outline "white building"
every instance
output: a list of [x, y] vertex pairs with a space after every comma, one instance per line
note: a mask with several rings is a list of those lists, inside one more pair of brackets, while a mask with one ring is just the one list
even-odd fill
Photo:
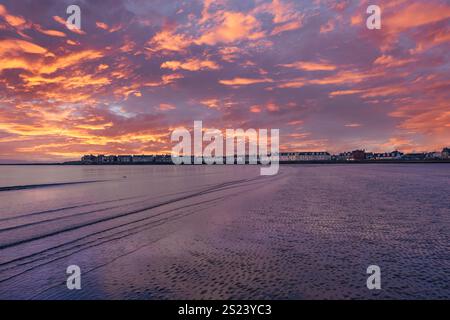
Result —
[[285, 162], [294, 161], [330, 161], [331, 159], [331, 155], [327, 152], [291, 152], [287, 153], [280, 153], [279, 157], [279, 161]]

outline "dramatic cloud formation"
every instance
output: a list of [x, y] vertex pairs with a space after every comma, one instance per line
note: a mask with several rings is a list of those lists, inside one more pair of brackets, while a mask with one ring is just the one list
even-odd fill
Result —
[[[377, 0], [382, 10], [382, 30], [367, 30], [366, 25], [368, 1], [328, 0], [301, 1], [287, 0], [198, 0], [186, 1], [146, 0], [67, 1], [7, 1], [0, 3], [0, 161], [53, 161], [78, 158], [84, 153], [135, 154], [170, 152], [170, 131], [179, 126], [192, 127], [194, 120], [202, 120], [207, 128], [280, 128], [282, 150], [316, 151], [325, 150], [332, 152], [363, 148], [373, 151], [389, 151], [398, 148], [404, 151], [439, 150], [450, 143], [450, 3], [445, 0], [414, 1], [410, 0]], [[80, 5], [82, 19], [81, 30], [66, 28], [66, 9], [69, 4]]]

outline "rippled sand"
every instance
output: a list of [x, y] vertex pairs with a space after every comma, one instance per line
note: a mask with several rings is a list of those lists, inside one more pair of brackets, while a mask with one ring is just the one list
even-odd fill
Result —
[[[151, 167], [66, 167], [42, 168], [0, 167], [0, 176], [5, 177], [0, 183], [0, 298], [39, 299], [211, 299], [321, 299], [450, 298], [450, 166], [446, 164], [416, 165], [377, 164], [373, 165], [318, 165], [282, 166], [278, 176], [260, 177], [258, 168], [250, 166]], [[72, 264], [80, 265], [82, 272], [82, 291], [69, 291], [65, 285], [65, 268]], [[366, 268], [373, 264], [381, 266], [382, 291], [371, 291], [366, 288]], [[32, 181], [27, 182], [23, 169], [33, 173]], [[23, 180], [19, 179], [11, 170], [22, 170]], [[33, 188], [8, 188], [34, 184]]]

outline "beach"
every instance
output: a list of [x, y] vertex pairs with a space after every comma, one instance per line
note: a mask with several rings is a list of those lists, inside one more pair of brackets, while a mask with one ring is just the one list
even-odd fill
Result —
[[[322, 165], [307, 164], [303, 165], [282, 165], [277, 176], [261, 176], [257, 166], [0, 166], [0, 299], [390, 299], [450, 299], [450, 169], [450, 164], [410, 164]], [[366, 286], [368, 265], [380, 265], [382, 277], [382, 290], [368, 290]], [[81, 270], [81, 290], [68, 290], [66, 286], [66, 267], [77, 264]]]

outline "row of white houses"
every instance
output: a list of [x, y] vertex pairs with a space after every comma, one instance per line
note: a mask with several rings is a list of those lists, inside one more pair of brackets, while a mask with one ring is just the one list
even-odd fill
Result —
[[[322, 161], [351, 161], [374, 160], [415, 160], [438, 159], [450, 159], [450, 148], [445, 148], [440, 152], [416, 153], [404, 154], [398, 151], [383, 153], [379, 153], [365, 152], [365, 150], [357, 150], [350, 152], [341, 153], [338, 155], [332, 155], [328, 152], [323, 151], [315, 152], [282, 152], [278, 154], [280, 162]], [[171, 155], [100, 155], [96, 156], [92, 155], [86, 155], [81, 158], [81, 162], [85, 164], [111, 164], [116, 163], [120, 164], [135, 163], [172, 163]], [[259, 156], [235, 156], [234, 156], [236, 163], [255, 163], [259, 162]], [[191, 163], [197, 163], [193, 156], [191, 156]], [[225, 156], [222, 163], [226, 163]]]
[[291, 152], [287, 153], [280, 153], [279, 156], [279, 161], [283, 162], [292, 161], [330, 161], [332, 158], [331, 154], [327, 152]]

